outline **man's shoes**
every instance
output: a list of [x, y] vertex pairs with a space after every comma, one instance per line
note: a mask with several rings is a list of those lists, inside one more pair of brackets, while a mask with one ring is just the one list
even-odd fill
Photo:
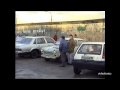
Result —
[[65, 65], [60, 65], [60, 67], [65, 67]]

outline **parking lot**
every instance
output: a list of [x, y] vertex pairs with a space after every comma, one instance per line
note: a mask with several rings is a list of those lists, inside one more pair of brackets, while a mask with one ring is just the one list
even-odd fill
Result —
[[24, 57], [17, 57], [16, 55], [16, 63], [15, 78], [18, 79], [104, 79], [104, 76], [100, 75], [102, 76], [98, 75], [98, 72], [87, 70], [83, 70], [81, 74], [82, 75], [75, 75], [73, 71], [73, 66], [71, 65], [66, 65], [66, 67], [59, 67], [60, 65], [61, 64], [56, 61], [48, 61], [48, 62], [46, 61], [42, 58], [32, 59], [28, 56]]

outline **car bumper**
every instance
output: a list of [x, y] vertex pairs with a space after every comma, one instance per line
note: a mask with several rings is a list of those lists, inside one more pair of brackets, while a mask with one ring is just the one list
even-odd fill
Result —
[[59, 56], [52, 55], [46, 54], [42, 54], [41, 57], [49, 59], [57, 59]]
[[79, 67], [77, 68], [82, 69], [95, 70], [105, 70], [105, 61], [93, 61], [79, 60], [73, 60], [73, 62], [72, 63], [74, 67]]

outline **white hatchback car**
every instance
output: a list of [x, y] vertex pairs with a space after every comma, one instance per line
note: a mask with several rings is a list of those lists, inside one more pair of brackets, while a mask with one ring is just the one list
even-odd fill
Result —
[[[41, 54], [42, 52], [41, 57], [42, 57], [47, 61], [49, 61], [51, 59], [56, 60], [60, 60], [60, 57], [59, 46], [61, 39], [61, 38], [58, 40], [57, 41], [55, 44], [55, 45], [47, 47], [45, 47], [41, 49]], [[74, 38], [75, 44], [76, 45], [74, 51], [76, 51], [79, 46], [83, 41], [84, 43], [84, 40], [79, 38]], [[65, 38], [66, 42], [67, 41], [71, 38]]]
[[80, 74], [81, 70], [84, 69], [93, 70], [104, 71], [105, 69], [105, 42], [86, 42], [82, 43], [78, 49], [77, 48], [76, 52], [74, 56], [74, 59], [72, 63], [73, 65], [73, 69], [75, 74]]
[[15, 50], [15, 54], [20, 56], [29, 55], [33, 58], [37, 58], [40, 54], [41, 56], [41, 48], [49, 46], [54, 45], [55, 41], [55, 40], [48, 36], [34, 36], [36, 37], [32, 36], [25, 36], [27, 37], [23, 37], [25, 38], [23, 39], [17, 43], [16, 44]]

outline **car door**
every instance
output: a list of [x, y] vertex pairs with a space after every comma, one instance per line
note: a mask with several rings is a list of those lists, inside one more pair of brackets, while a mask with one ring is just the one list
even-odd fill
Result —
[[56, 41], [51, 38], [45, 38], [46, 40], [47, 46], [51, 46], [54, 45], [55, 42]]
[[46, 42], [45, 42], [44, 38], [37, 38], [37, 47], [40, 51], [41, 49], [42, 48], [46, 46]]
[[77, 40], [77, 44], [75, 49], [76, 51], [81, 44], [82, 44], [83, 40]]

